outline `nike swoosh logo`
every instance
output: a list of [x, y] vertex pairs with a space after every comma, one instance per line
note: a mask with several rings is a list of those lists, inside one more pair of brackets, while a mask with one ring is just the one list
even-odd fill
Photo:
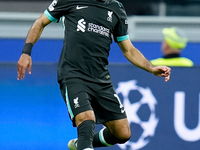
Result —
[[84, 6], [80, 7], [78, 4], [76, 8], [77, 10], [81, 9], [88, 8], [88, 6]]

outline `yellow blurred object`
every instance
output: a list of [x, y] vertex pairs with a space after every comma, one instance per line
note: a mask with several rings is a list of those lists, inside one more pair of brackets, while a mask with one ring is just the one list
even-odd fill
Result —
[[188, 39], [183, 31], [179, 28], [175, 27], [170, 27], [172, 28], [164, 28], [162, 31], [162, 32], [164, 36], [165, 41], [169, 44], [169, 46], [175, 49], [182, 49], [186, 47], [188, 40]]

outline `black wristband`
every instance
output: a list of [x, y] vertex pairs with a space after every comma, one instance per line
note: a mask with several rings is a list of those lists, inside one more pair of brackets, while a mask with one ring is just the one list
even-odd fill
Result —
[[25, 54], [29, 55], [30, 57], [31, 55], [31, 50], [32, 52], [33, 44], [31, 43], [25, 43], [25, 45], [24, 45], [22, 53]]

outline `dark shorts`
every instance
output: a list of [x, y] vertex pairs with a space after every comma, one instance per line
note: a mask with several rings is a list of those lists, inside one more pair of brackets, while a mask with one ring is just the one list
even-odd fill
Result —
[[85, 111], [89, 110], [93, 110], [95, 114], [97, 124], [106, 123], [104, 122], [111, 121], [126, 118], [126, 114], [124, 110], [124, 108], [115, 91], [112, 84], [110, 83], [93, 83], [79, 79], [69, 79], [62, 82], [60, 87], [61, 93], [66, 104], [68, 108], [68, 110], [70, 117], [73, 122], [73, 126], [74, 124], [74, 117], [78, 114]]

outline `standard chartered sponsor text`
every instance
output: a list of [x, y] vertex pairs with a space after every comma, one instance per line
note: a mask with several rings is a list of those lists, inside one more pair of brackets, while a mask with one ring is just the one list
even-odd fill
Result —
[[107, 37], [109, 37], [110, 30], [102, 26], [97, 25], [93, 23], [89, 23], [88, 26], [88, 31], [98, 33]]

